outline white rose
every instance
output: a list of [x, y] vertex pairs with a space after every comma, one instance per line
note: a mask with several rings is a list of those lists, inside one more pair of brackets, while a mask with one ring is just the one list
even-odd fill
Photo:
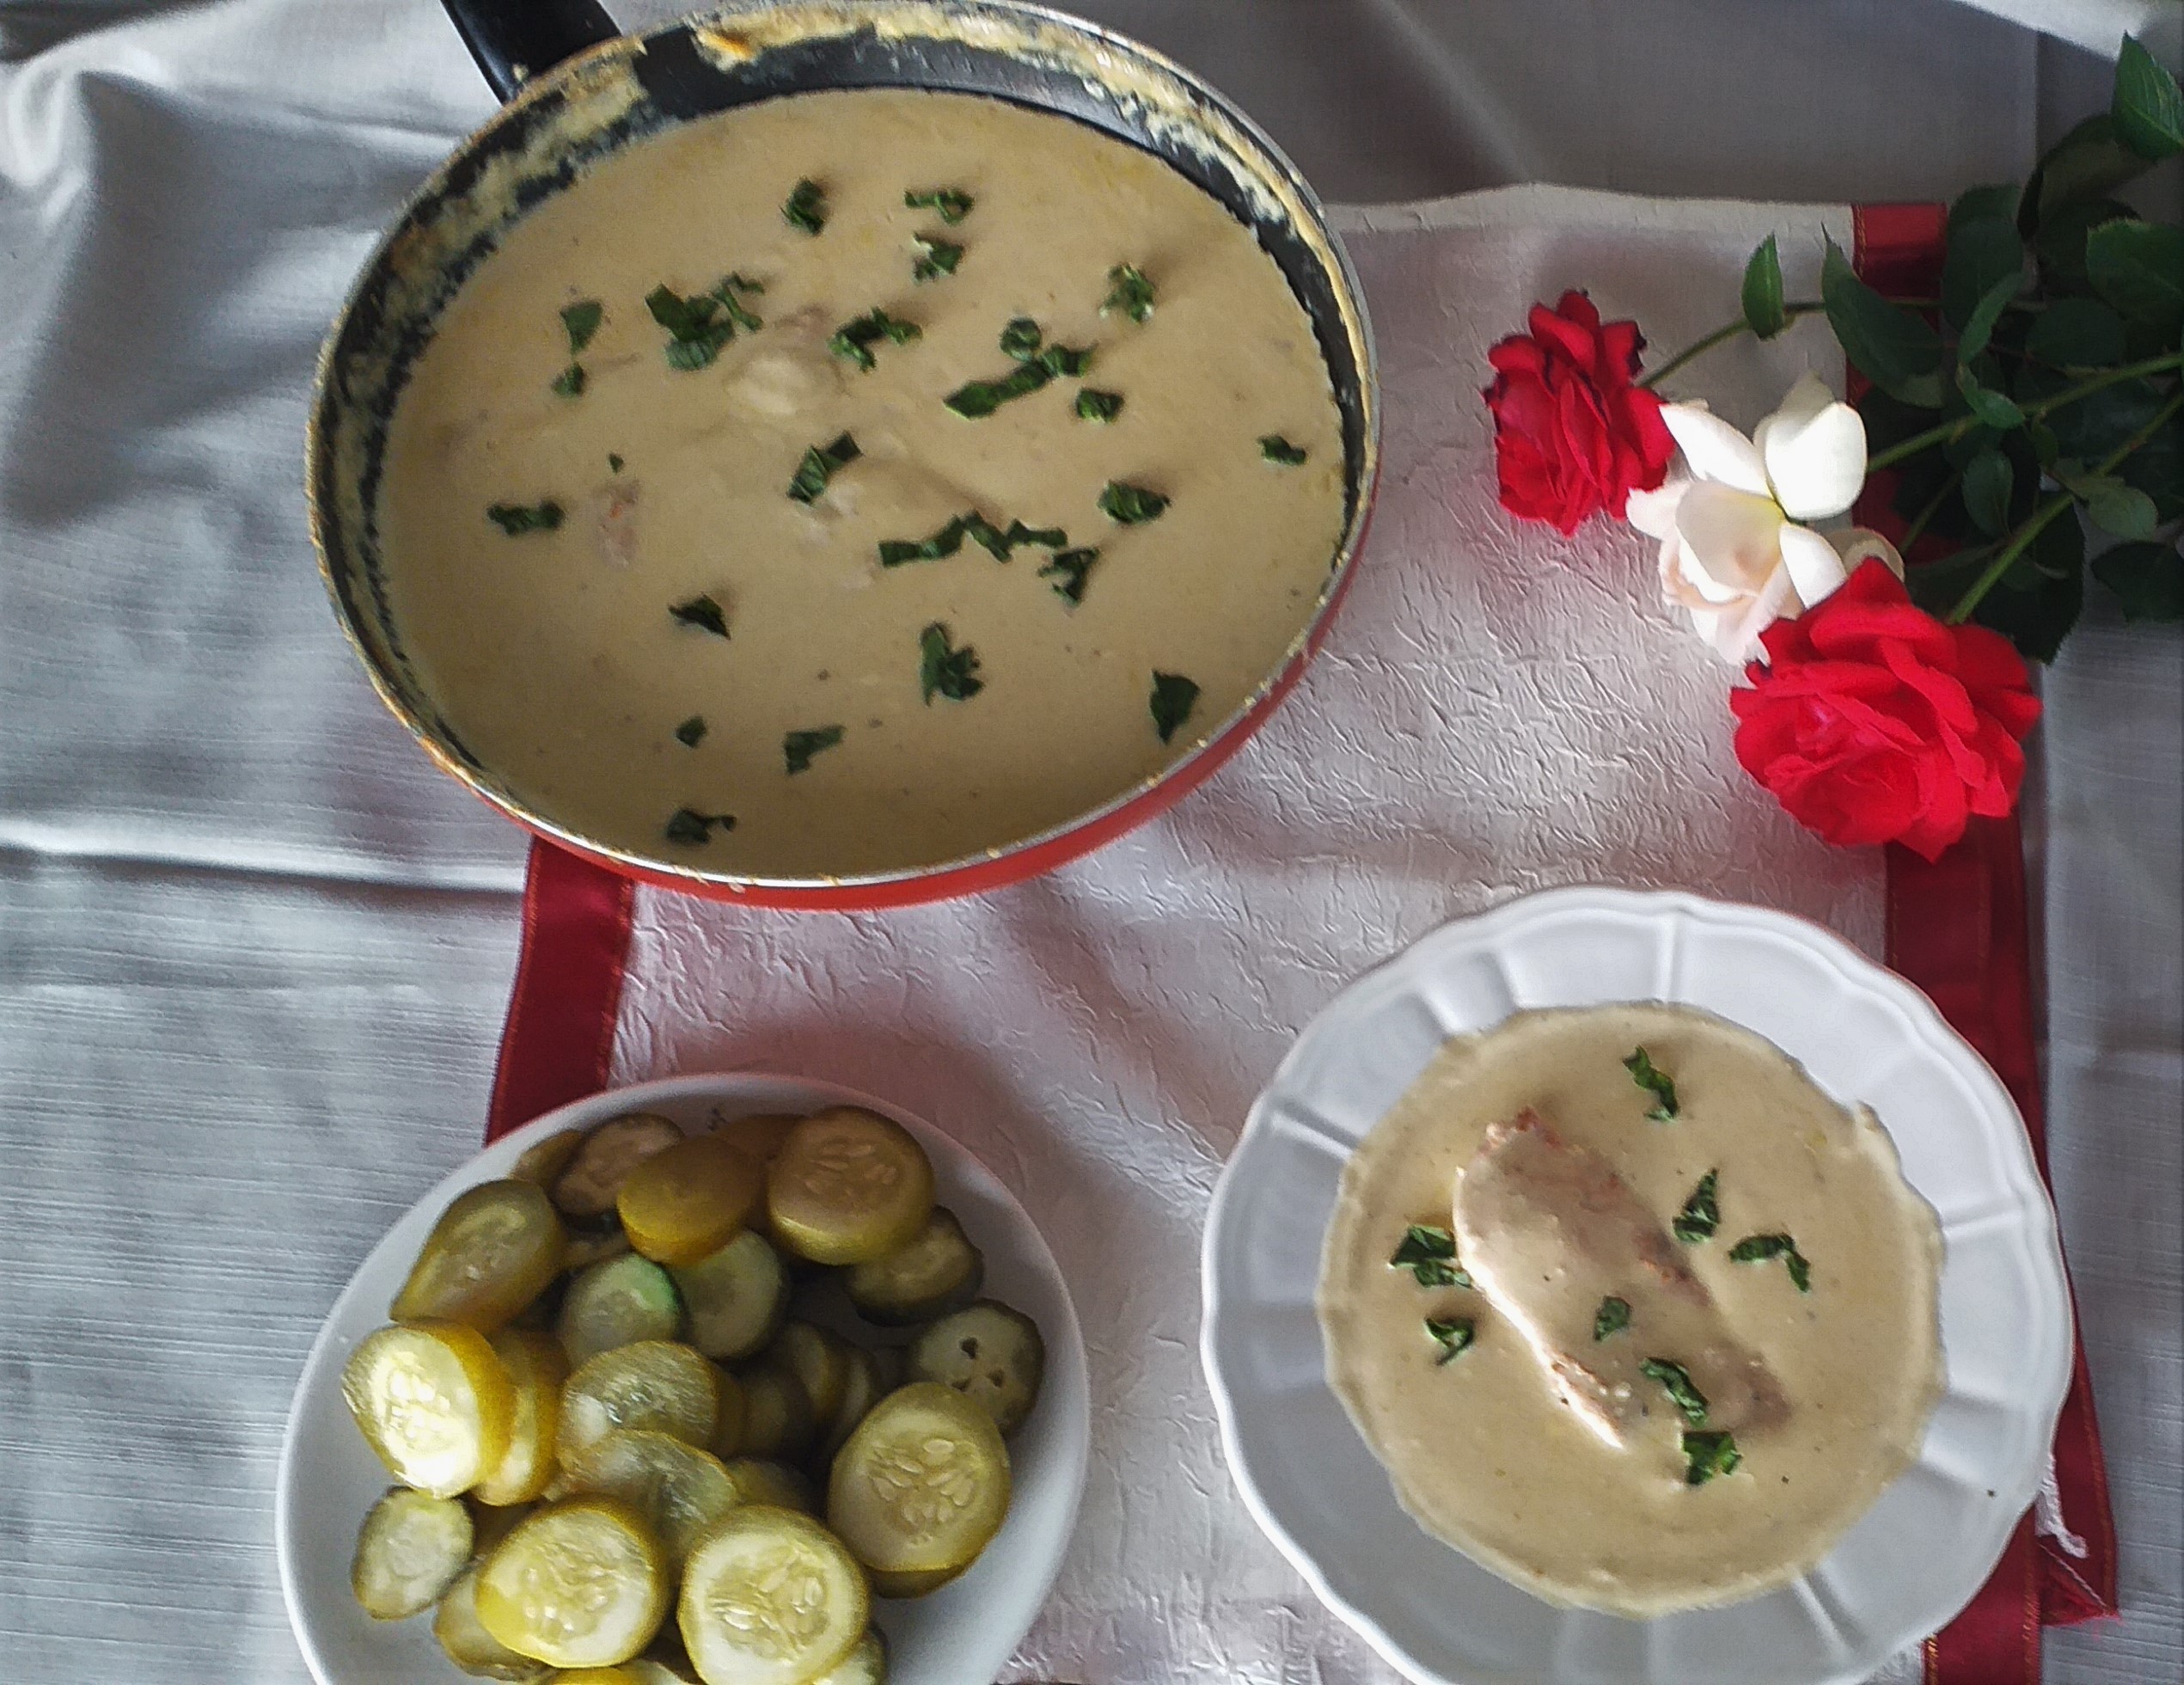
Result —
[[1699, 403], [1664, 404], [1662, 416], [1680, 449], [1685, 469], [1655, 491], [1630, 493], [1624, 516], [1639, 530], [1661, 541], [1660, 573], [1665, 601], [1688, 611], [1698, 633], [1724, 660], [1740, 665], [1760, 654], [1759, 633], [1777, 618], [1801, 612], [1834, 592], [1859, 563], [1876, 555], [1901, 578], [1904, 565], [1888, 540], [1869, 530], [1850, 526], [1823, 532], [1807, 524], [1832, 520], [1846, 513], [1865, 481], [1867, 443], [1862, 419], [1808, 371], [1749, 439]]

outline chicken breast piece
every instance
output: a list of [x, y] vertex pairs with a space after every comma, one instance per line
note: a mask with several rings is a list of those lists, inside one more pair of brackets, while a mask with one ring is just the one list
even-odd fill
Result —
[[[1650, 1358], [1679, 1364], [1705, 1401], [1705, 1425], [1735, 1431], [1765, 1429], [1787, 1418], [1788, 1401], [1761, 1358], [1736, 1339], [1707, 1289], [1689, 1270], [1679, 1246], [1598, 1152], [1563, 1138], [1530, 1108], [1492, 1127], [1458, 1180], [1453, 1207], [1459, 1258], [1481, 1292], [1528, 1344], [1558, 1396], [1598, 1437], [1618, 1447], [1645, 1421], [1685, 1420], [1665, 1388], [1640, 1367]], [[1627, 1328], [1595, 1339], [1595, 1318], [1610, 1296], [1630, 1307]]]

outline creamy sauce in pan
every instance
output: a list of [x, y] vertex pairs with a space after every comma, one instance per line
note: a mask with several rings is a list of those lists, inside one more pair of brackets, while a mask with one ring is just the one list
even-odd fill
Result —
[[[517, 224], [453, 300], [395, 408], [377, 512], [392, 612], [421, 680], [465, 746], [520, 799], [578, 833], [638, 854], [759, 876], [847, 874], [929, 866], [1031, 837], [1117, 796], [1186, 752], [1271, 673], [1311, 617], [1344, 521], [1340, 418], [1307, 316], [1247, 229], [1159, 160], [1070, 121], [968, 95], [863, 90], [795, 96], [704, 119], [611, 157]], [[972, 510], [999, 528], [1063, 529], [1068, 549], [1098, 549], [1074, 607], [1040, 573], [1055, 549], [1022, 543], [1003, 564], [968, 536], [950, 557], [882, 567], [880, 542], [927, 540]], [[672, 370], [648, 293], [703, 294], [732, 273], [764, 288], [735, 296], [764, 325], [736, 334], [707, 367]], [[998, 341], [1012, 318], [1036, 321], [1046, 345], [1091, 351], [1090, 368], [967, 420], [941, 401], [970, 381], [1001, 379], [1018, 366]], [[935, 622], [976, 658], [975, 695], [924, 695], [921, 633]], [[922, 329], [914, 343], [874, 343], [870, 372], [829, 350], [830, 334], [876, 307]], [[785, 494], [806, 452], [849, 433], [860, 451], [808, 506]], [[1149, 320], [1102, 309], [1116, 264], [1138, 267], [1155, 289]], [[1156, 673], [1198, 686], [1189, 715], [1163, 742], [1151, 706]], [[1170, 499], [1157, 519], [1120, 525], [1098, 506], [1110, 481]], [[818, 236], [790, 226], [780, 207], [804, 179], [824, 188]], [[507, 536], [486, 512], [552, 502], [560, 524]], [[915, 280], [921, 234], [962, 247], [954, 273]], [[574, 358], [560, 312], [588, 299], [604, 307], [595, 336]], [[903, 196], [946, 187], [970, 195], [973, 207], [953, 226]], [[677, 843], [665, 828], [681, 809], [737, 821]], [[669, 613], [702, 597], [719, 606], [726, 640]], [[1086, 389], [1123, 399], [1104, 426], [1076, 414]], [[792, 773], [789, 734], [841, 731]], [[1301, 466], [1267, 460], [1264, 435], [1303, 449]], [[572, 359], [584, 371], [578, 394], [551, 389]]]
[[[1817, 1562], [1914, 1457], [1942, 1382], [1937, 1297], [1941, 1241], [1935, 1214], [1903, 1180], [1892, 1143], [1870, 1113], [1839, 1108], [1771, 1043], [1708, 1014], [1657, 1004], [1520, 1014], [1487, 1033], [1452, 1039], [1349, 1160], [1324, 1249], [1318, 1303], [1331, 1382], [1409, 1510], [1428, 1532], [1546, 1599], [1640, 1616], [1743, 1598], [1785, 1582]], [[1663, 1384], [1633, 1374], [1645, 1357], [1683, 1365], [1742, 1458], [1734, 1471], [1689, 1485], [1685, 1417]], [[1388, 1262], [1411, 1223], [1470, 1232], [1475, 1288], [1428, 1287]], [[1571, 1402], [1542, 1357], [1567, 1350], [1568, 1360], [1606, 1379], [1605, 1411], [1622, 1413], [1619, 1427]], [[1660, 1271], [1622, 1259], [1624, 1198], [1692, 1290], [1665, 1291]], [[1568, 1192], [1512, 1175], [1581, 1161], [1619, 1186], [1593, 1186], [1545, 1224], [1534, 1221]], [[1622, 1061], [1641, 1045], [1675, 1084], [1678, 1115], [1661, 1123]], [[1671, 1225], [1711, 1169], [1719, 1220], [1710, 1239], [1677, 1240]], [[1799, 1292], [1784, 1257], [1733, 1262], [1737, 1241], [1787, 1234], [1809, 1269], [1810, 1292]], [[1548, 1131], [1529, 1162], [1506, 1157], [1506, 1123], [1531, 1107]], [[1448, 1362], [1422, 1323], [1471, 1319], [1474, 1340]], [[1612, 1292], [1630, 1305], [1629, 1327], [1594, 1341], [1592, 1312]]]

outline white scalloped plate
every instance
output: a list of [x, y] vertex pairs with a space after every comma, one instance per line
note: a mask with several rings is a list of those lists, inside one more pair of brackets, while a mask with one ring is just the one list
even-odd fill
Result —
[[458, 1192], [505, 1173], [523, 1151], [546, 1136], [637, 1109], [662, 1113], [690, 1130], [704, 1127], [716, 1106], [730, 1117], [857, 1104], [892, 1118], [917, 1136], [933, 1160], [940, 1199], [955, 1211], [987, 1259], [986, 1290], [1032, 1316], [1046, 1341], [1046, 1371], [1039, 1402], [1010, 1443], [1013, 1489], [1008, 1517], [990, 1547], [963, 1578], [921, 1600], [875, 1602], [875, 1620], [889, 1637], [890, 1685], [955, 1685], [995, 1677], [1031, 1625], [1061, 1564], [1086, 1474], [1090, 1393], [1080, 1325], [1060, 1270], [1028, 1215], [989, 1170], [935, 1127], [890, 1104], [832, 1083], [751, 1072], [669, 1078], [597, 1095], [552, 1112], [498, 1141], [443, 1180], [400, 1221], [365, 1259], [333, 1308], [309, 1353], [291, 1406], [278, 1468], [275, 1513], [277, 1556], [291, 1623], [318, 1685], [464, 1685], [431, 1635], [429, 1616], [379, 1624], [363, 1614], [349, 1590], [349, 1565], [358, 1526], [388, 1478], [352, 1423], [340, 1393], [340, 1369], [356, 1345], [378, 1326], [435, 1219]]
[[[2072, 1325], [2054, 1218], [2017, 1111], [1998, 1080], [1922, 994], [1818, 926], [1775, 912], [1679, 894], [1583, 888], [1539, 893], [1444, 927], [1346, 990], [1307, 1026], [1257, 1103], [1213, 1199], [1204, 1243], [1203, 1357], [1233, 1474], [1256, 1518], [1326, 1603], [1412, 1681], [1440, 1685], [1832, 1685], [1863, 1679], [1895, 1651], [1946, 1625], [1982, 1584], [2037, 1491], [2071, 1371]], [[1870, 1104], [1894, 1139], [1906, 1178], [1940, 1214], [1946, 1245], [1940, 1294], [1947, 1389], [1930, 1423], [1919, 1457], [1811, 1573], [1784, 1589], [1740, 1603], [1643, 1621], [1551, 1606], [1422, 1533], [1328, 1385], [1314, 1300], [1322, 1242], [1344, 1161], [1449, 1036], [1490, 1026], [1517, 1009], [1637, 1000], [1684, 1002], [1747, 1026], [1786, 1050], [1837, 1100]]]

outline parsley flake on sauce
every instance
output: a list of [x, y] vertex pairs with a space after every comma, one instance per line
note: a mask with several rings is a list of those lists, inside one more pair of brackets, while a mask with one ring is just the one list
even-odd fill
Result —
[[913, 278], [915, 282], [923, 282], [955, 273], [964, 250], [962, 245], [926, 236], [915, 236], [915, 242], [923, 254], [913, 262]]
[[1170, 742], [1177, 729], [1189, 718], [1201, 690], [1198, 684], [1185, 676], [1155, 671], [1149, 702], [1150, 712], [1162, 743]]
[[667, 841], [683, 846], [700, 846], [709, 842], [715, 828], [724, 834], [735, 829], [737, 822], [734, 815], [724, 813], [709, 815], [686, 807], [677, 809], [670, 818], [663, 830]]
[[1789, 1278], [1799, 1292], [1808, 1293], [1811, 1290], [1809, 1264], [1798, 1251], [1790, 1235], [1777, 1233], [1750, 1235], [1731, 1247], [1728, 1257], [1735, 1262], [1757, 1262], [1783, 1257]]
[[580, 395], [585, 388], [587, 378], [586, 372], [581, 364], [572, 363], [557, 376], [550, 384], [550, 389], [559, 395], [573, 397]]
[[730, 634], [721, 605], [711, 595], [700, 595], [683, 603], [671, 605], [669, 610], [670, 616], [678, 623], [694, 627], [725, 640]]
[[878, 365], [871, 347], [883, 340], [900, 346], [921, 338], [922, 331], [917, 324], [890, 317], [884, 309], [877, 308], [841, 325], [828, 340], [829, 352], [854, 364], [862, 371], [870, 372]]
[[814, 503], [825, 490], [835, 472], [859, 458], [861, 452], [853, 436], [845, 432], [827, 445], [808, 447], [799, 466], [787, 487], [786, 496], [807, 506]]
[[562, 524], [565, 512], [558, 502], [549, 499], [530, 506], [496, 503], [486, 510], [487, 518], [510, 536], [536, 531], [554, 531]]
[[1452, 1231], [1428, 1225], [1414, 1224], [1408, 1227], [1404, 1238], [1390, 1259], [1390, 1268], [1410, 1270], [1419, 1286], [1472, 1288], [1472, 1278], [1455, 1263], [1456, 1244]]
[[957, 553], [965, 536], [973, 539], [999, 561], [1007, 562], [1014, 548], [1025, 543], [1056, 550], [1068, 544], [1067, 532], [1061, 528], [1033, 529], [1015, 519], [1006, 530], [995, 526], [975, 509], [956, 518], [930, 537], [921, 541], [891, 540], [879, 542], [878, 551], [882, 567], [894, 567], [915, 561], [944, 559]]
[[1631, 1308], [1627, 1301], [1618, 1296], [1609, 1296], [1603, 1300], [1596, 1311], [1592, 1337], [1596, 1344], [1629, 1327], [1631, 1317]]
[[575, 358], [587, 347], [603, 320], [603, 306], [598, 300], [585, 300], [564, 307], [559, 314], [565, 328], [571, 357]]
[[761, 319], [744, 307], [736, 297], [737, 292], [762, 293], [762, 285], [733, 273], [725, 279], [710, 292], [684, 297], [663, 283], [645, 297], [648, 312], [671, 335], [664, 353], [670, 366], [682, 371], [694, 371], [710, 365], [738, 328], [753, 333], [763, 325]]
[[625, 461], [619, 454], [609, 453], [607, 459], [611, 474], [620, 474], [625, 465]]
[[1169, 506], [1170, 499], [1142, 487], [1122, 482], [1110, 481], [1099, 495], [1098, 506], [1117, 524], [1128, 525], [1141, 524], [1159, 518]]
[[1475, 1319], [1465, 1317], [1447, 1320], [1424, 1319], [1426, 1333], [1442, 1348], [1435, 1359], [1436, 1367], [1445, 1365], [1472, 1345], [1476, 1336]]
[[816, 754], [838, 745], [844, 738], [844, 727], [838, 724], [816, 728], [791, 731], [786, 733], [782, 743], [786, 770], [788, 775], [799, 774], [808, 769]]
[[921, 685], [924, 701], [928, 706], [936, 694], [954, 701], [966, 701], [984, 689], [984, 682], [976, 676], [980, 663], [971, 646], [951, 647], [950, 634], [944, 622], [928, 623], [921, 634]]
[[1712, 1237], [1718, 1225], [1719, 1213], [1716, 1194], [1718, 1171], [1711, 1168], [1702, 1178], [1671, 1225], [1677, 1239], [1687, 1244], [1697, 1244]]
[[695, 747], [707, 733], [708, 726], [701, 715], [693, 715], [684, 720], [675, 728], [674, 736], [687, 747]]
[[1690, 1425], [1703, 1427], [1707, 1419], [1708, 1401], [1692, 1382], [1686, 1370], [1680, 1365], [1664, 1359], [1649, 1357], [1640, 1363], [1641, 1373], [1661, 1384]]
[[935, 211], [944, 224], [951, 226], [960, 224], [971, 211], [975, 202], [970, 195], [953, 188], [943, 188], [924, 193], [905, 191], [904, 206], [914, 209], [927, 208]]
[[1085, 547], [1058, 551], [1038, 571], [1038, 577], [1051, 579], [1054, 591], [1073, 605], [1082, 603], [1091, 570], [1100, 556], [1098, 548]]
[[1292, 444], [1280, 434], [1261, 436], [1257, 441], [1263, 458], [1269, 463], [1287, 466], [1302, 465], [1307, 459], [1308, 454], [1306, 450]]
[[1080, 419], [1102, 424], [1111, 422], [1123, 408], [1124, 401], [1122, 394], [1087, 388], [1080, 390], [1074, 404], [1075, 413]]
[[1011, 319], [999, 337], [999, 346], [1003, 353], [1019, 362], [1031, 361], [1038, 353], [1043, 340], [1043, 331], [1035, 321], [1025, 316]]
[[1102, 315], [1119, 310], [1141, 325], [1149, 318], [1153, 309], [1154, 290], [1152, 282], [1134, 265], [1123, 264], [1112, 267], [1107, 275], [1111, 288], [1101, 308]]
[[1682, 1435], [1681, 1448], [1687, 1460], [1685, 1485], [1694, 1486], [1703, 1485], [1716, 1476], [1730, 1474], [1740, 1463], [1741, 1456], [1728, 1431], [1687, 1431]]
[[1655, 1095], [1656, 1104], [1645, 1113], [1649, 1120], [1658, 1122], [1673, 1121], [1679, 1113], [1679, 1104], [1675, 1086], [1671, 1077], [1656, 1068], [1645, 1048], [1641, 1045], [1622, 1062], [1637, 1086]]
[[1000, 349], [1019, 365], [1012, 373], [998, 380], [969, 382], [943, 400], [945, 406], [965, 419], [982, 419], [990, 415], [1003, 403], [1041, 389], [1056, 377], [1080, 377], [1091, 367], [1092, 350], [1056, 345], [1042, 349], [1044, 334], [1034, 320], [1019, 316], [1008, 322], [999, 338]]
[[821, 233], [826, 223], [825, 193], [819, 184], [807, 178], [797, 182], [781, 208], [783, 218], [792, 225], [815, 237]]

